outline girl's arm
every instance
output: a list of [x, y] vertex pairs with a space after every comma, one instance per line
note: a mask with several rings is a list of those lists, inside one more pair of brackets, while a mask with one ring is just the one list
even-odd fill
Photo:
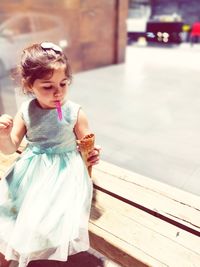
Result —
[[19, 111], [13, 120], [10, 116], [5, 114], [0, 117], [0, 150], [5, 154], [11, 154], [15, 152], [18, 148], [26, 132], [26, 128], [24, 122], [21, 117], [21, 113]]
[[[75, 126], [74, 129], [75, 134], [78, 140], [82, 139], [84, 136], [91, 133], [91, 130], [90, 132], [88, 121], [86, 116], [82, 109], [80, 109], [78, 115], [77, 121]], [[88, 161], [90, 164], [91, 165], [95, 165], [99, 163], [99, 156], [101, 148], [100, 146], [94, 146], [93, 152], [92, 150], [88, 159]]]
[[85, 135], [89, 134], [90, 132], [88, 121], [88, 120], [85, 113], [84, 113], [82, 109], [80, 109], [78, 115], [77, 121], [74, 128], [75, 134], [78, 140], [82, 139]]

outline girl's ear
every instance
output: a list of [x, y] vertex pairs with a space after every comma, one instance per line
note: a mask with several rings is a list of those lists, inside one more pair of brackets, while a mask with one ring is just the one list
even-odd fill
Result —
[[33, 92], [32, 88], [27, 81], [27, 79], [26, 81], [23, 77], [22, 81], [22, 85], [24, 89], [24, 91], [29, 92]]

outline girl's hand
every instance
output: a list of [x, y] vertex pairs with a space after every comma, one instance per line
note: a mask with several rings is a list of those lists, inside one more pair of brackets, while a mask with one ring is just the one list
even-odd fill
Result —
[[6, 114], [2, 114], [4, 115], [0, 116], [0, 136], [1, 140], [3, 138], [8, 138], [10, 135], [13, 125], [13, 121], [12, 117]]
[[97, 145], [93, 147], [95, 148], [90, 152], [89, 157], [87, 161], [88, 161], [88, 165], [91, 166], [98, 164], [100, 159], [100, 153], [101, 147]]

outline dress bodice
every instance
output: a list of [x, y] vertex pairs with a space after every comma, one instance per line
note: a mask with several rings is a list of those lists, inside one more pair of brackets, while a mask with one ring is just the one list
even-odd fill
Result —
[[74, 127], [76, 123], [80, 107], [81, 106], [71, 101], [67, 100], [62, 106], [63, 120], [59, 121], [56, 109], [44, 109], [39, 106], [36, 99], [32, 99], [22, 104], [21, 109], [21, 115], [27, 129], [26, 138], [30, 146], [38, 146], [45, 149], [52, 147], [57, 148], [66, 147], [72, 150], [76, 148], [76, 137], [74, 133]]

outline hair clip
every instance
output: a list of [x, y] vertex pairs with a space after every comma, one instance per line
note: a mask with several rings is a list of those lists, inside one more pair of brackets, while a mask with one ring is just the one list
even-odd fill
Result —
[[53, 43], [49, 42], [42, 42], [41, 45], [41, 47], [45, 50], [51, 49], [55, 51], [56, 52], [62, 53], [62, 49], [57, 45]]

